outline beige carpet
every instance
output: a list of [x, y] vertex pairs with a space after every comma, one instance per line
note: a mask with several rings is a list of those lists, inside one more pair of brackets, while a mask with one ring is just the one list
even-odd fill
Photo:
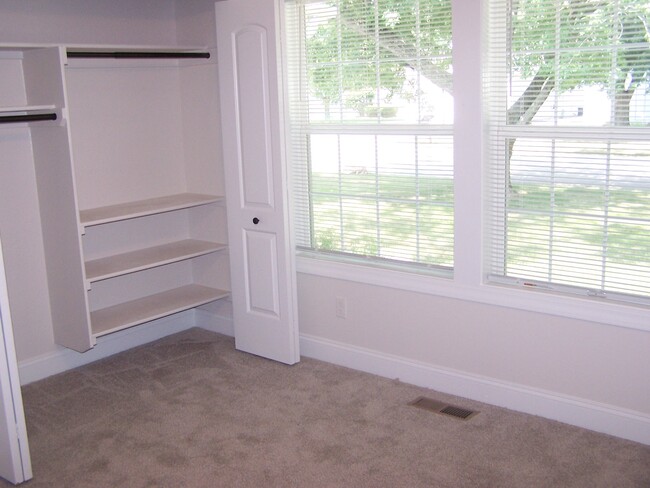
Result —
[[[232, 339], [197, 328], [27, 386], [23, 389], [35, 477], [25, 487], [511, 487], [650, 487], [650, 447], [527, 415], [437, 393], [309, 359], [290, 367], [235, 351]], [[407, 403], [421, 395], [431, 396], [481, 413], [467, 421], [414, 408]]]

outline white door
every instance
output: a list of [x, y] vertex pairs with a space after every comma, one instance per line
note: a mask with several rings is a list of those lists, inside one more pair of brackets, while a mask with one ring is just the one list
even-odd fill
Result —
[[19, 379], [18, 374], [17, 361], [15, 353], [12, 327], [5, 274], [4, 261], [0, 242], [0, 477], [14, 483], [20, 483], [32, 477], [31, 466]]
[[216, 15], [221, 117], [227, 200], [233, 310], [236, 347], [241, 350], [289, 364], [299, 362], [298, 333], [294, 257], [291, 239], [286, 176], [283, 91], [279, 75], [279, 1], [233, 0], [216, 2]]

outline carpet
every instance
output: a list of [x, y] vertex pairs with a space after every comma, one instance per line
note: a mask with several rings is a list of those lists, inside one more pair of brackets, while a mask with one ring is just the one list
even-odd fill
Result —
[[[452, 396], [306, 358], [292, 367], [236, 351], [232, 338], [195, 328], [29, 385], [23, 391], [34, 475], [25, 487], [378, 487], [572, 487], [599, 488], [650, 487], [650, 447], [556, 422]], [[481, 413], [466, 420], [434, 413], [408, 404], [422, 395]]]

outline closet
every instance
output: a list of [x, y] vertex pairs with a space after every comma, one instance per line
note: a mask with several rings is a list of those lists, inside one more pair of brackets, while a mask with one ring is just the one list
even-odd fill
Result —
[[213, 53], [201, 47], [56, 45], [0, 45], [0, 207], [0, 230], [3, 236], [10, 292], [16, 301], [14, 322], [37, 320], [27, 301], [48, 300], [55, 343], [81, 352], [93, 347], [98, 337], [220, 300], [229, 295], [229, 272], [223, 178], [216, 156], [220, 154], [216, 59]]

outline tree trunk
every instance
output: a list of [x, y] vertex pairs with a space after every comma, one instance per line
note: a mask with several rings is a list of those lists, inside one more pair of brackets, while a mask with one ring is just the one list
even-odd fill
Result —
[[630, 103], [634, 93], [634, 84], [628, 90], [622, 89], [618, 89], [615, 94], [615, 111], [613, 117], [614, 126], [630, 126]]
[[[546, 65], [540, 68], [524, 92], [508, 111], [506, 120], [508, 125], [528, 125], [541, 107], [546, 101], [555, 86], [555, 80], [550, 69]], [[505, 157], [505, 168], [508, 192], [513, 190], [511, 178], [511, 161], [516, 139], [508, 139], [508, 144]]]
[[[405, 64], [417, 71], [426, 78], [436, 84], [440, 88], [446, 92], [453, 95], [452, 75], [444, 68], [428, 60], [422, 60], [419, 65], [408, 61], [417, 57], [413, 46], [403, 42], [396, 36], [381, 36], [379, 40], [380, 48], [390, 53], [398, 59], [404, 60]], [[358, 34], [371, 39], [375, 39], [375, 32], [366, 30], [352, 19], [348, 19], [343, 15], [341, 15], [341, 21], [345, 27]]]
[[331, 107], [331, 103], [329, 99], [322, 99], [324, 108], [324, 113], [326, 120], [329, 120], [330, 119]]

